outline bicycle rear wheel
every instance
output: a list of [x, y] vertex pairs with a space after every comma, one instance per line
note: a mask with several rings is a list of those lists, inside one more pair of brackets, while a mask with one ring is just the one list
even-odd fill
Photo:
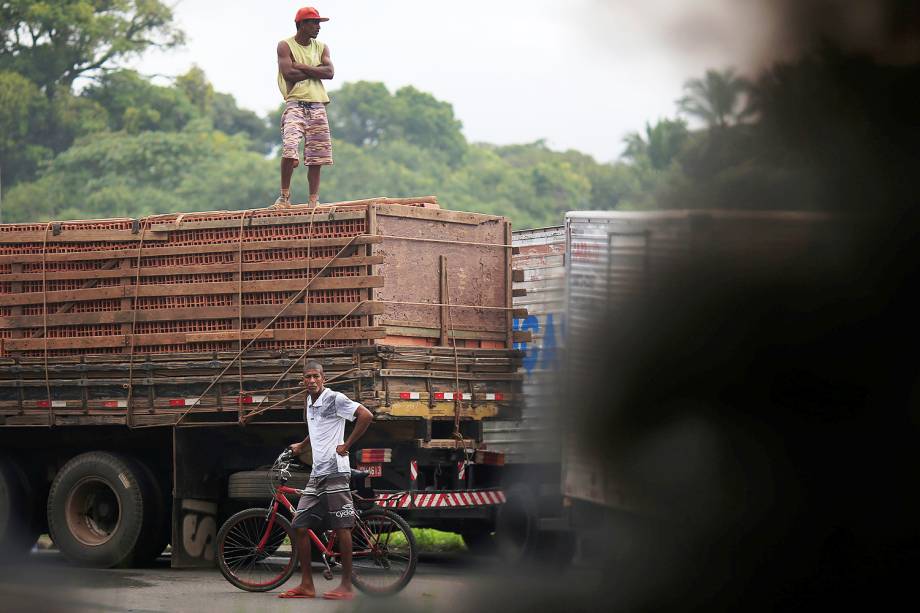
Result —
[[[296, 536], [290, 522], [278, 513], [269, 531], [266, 510], [253, 508], [242, 511], [230, 517], [218, 531], [216, 547], [219, 568], [223, 576], [233, 585], [243, 590], [255, 592], [269, 591], [284, 584], [292, 575], [297, 565]], [[268, 531], [262, 549], [258, 546]]]
[[408, 584], [415, 572], [418, 556], [416, 541], [411, 528], [405, 520], [394, 512], [386, 509], [376, 508], [362, 513], [357, 519], [355, 527], [352, 532], [353, 552], [353, 584], [361, 591], [372, 596], [383, 596], [393, 594], [401, 590]]

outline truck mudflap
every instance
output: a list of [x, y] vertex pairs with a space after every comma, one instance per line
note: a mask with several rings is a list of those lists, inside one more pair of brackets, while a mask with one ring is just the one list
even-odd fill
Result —
[[482, 489], [480, 490], [464, 490], [409, 492], [402, 493], [396, 492], [377, 492], [375, 499], [377, 504], [384, 507], [411, 510], [420, 509], [438, 509], [486, 507], [504, 504], [506, 499], [502, 489]]

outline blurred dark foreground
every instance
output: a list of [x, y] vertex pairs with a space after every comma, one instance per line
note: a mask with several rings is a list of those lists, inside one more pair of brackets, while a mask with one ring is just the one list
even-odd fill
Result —
[[[920, 567], [920, 439], [920, 139], [920, 28], [916, 3], [891, 1], [893, 44], [886, 53], [883, 39], [868, 51], [822, 35], [797, 59], [771, 69], [763, 77], [762, 120], [766, 135], [764, 155], [795, 171], [770, 186], [777, 208], [782, 209], [783, 179], [794, 177], [794, 204], [811, 197], [811, 208], [839, 215], [840, 239], [827, 257], [753, 272], [740, 261], [698, 260], [672, 271], [669, 282], [614, 314], [598, 313], [595, 371], [575, 373], [562, 415], [580, 426], [582, 445], [603, 464], [616, 467], [624, 488], [641, 500], [648, 513], [619, 515], [572, 576], [550, 568], [494, 566], [455, 603], [457, 609], [517, 611], [595, 611], [889, 609], [918, 600], [912, 585]], [[355, 603], [355, 609], [428, 609], [424, 600], [414, 603], [363, 600]], [[55, 610], [5, 594], [0, 610]], [[738, 183], [733, 200], [758, 201], [760, 184]], [[812, 11], [800, 31], [820, 22], [821, 11]]]

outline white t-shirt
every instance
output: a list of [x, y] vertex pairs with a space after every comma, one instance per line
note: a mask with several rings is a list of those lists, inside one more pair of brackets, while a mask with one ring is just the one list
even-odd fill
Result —
[[313, 463], [311, 476], [319, 476], [337, 473], [350, 473], [349, 455], [342, 456], [336, 453], [336, 447], [344, 443], [345, 420], [355, 421], [358, 404], [343, 394], [325, 387], [314, 403], [307, 393], [305, 415], [312, 451]]

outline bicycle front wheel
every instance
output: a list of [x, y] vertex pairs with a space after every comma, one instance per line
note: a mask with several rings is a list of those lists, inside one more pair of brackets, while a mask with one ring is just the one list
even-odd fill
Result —
[[361, 514], [352, 532], [353, 552], [353, 583], [360, 591], [373, 596], [383, 596], [393, 594], [401, 590], [408, 584], [415, 572], [418, 556], [416, 541], [411, 528], [404, 519], [391, 510], [379, 508], [375, 508]]
[[219, 569], [224, 577], [236, 587], [246, 591], [261, 592], [272, 590], [284, 584], [292, 575], [297, 565], [296, 535], [290, 523], [284, 516], [276, 514], [269, 530], [266, 509], [253, 509], [243, 510], [230, 517], [221, 528], [217, 536], [216, 549]]

